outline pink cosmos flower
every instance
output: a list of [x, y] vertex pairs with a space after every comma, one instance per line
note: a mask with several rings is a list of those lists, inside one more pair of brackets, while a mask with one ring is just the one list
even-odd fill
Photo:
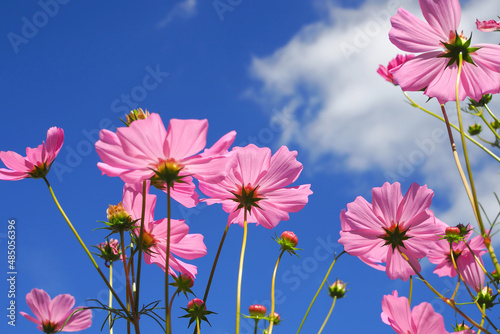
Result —
[[463, 56], [463, 66], [460, 80], [459, 99], [464, 100], [467, 96], [479, 102], [483, 94], [500, 92], [500, 45], [480, 44], [470, 47], [470, 41], [462, 33], [458, 34], [458, 27], [461, 15], [461, 8], [458, 0], [419, 0], [421, 9], [426, 22], [422, 21], [404, 9], [399, 9], [396, 15], [391, 18], [392, 29], [389, 34], [390, 41], [401, 50], [420, 54], [399, 67], [391, 71], [395, 81], [399, 84], [404, 91], [417, 91], [425, 89], [424, 94], [430, 97], [436, 97], [440, 104], [455, 100], [455, 86], [458, 68], [458, 57], [461, 52]]
[[[197, 267], [191, 264], [186, 263], [173, 256], [174, 255], [185, 259], [192, 260], [204, 256], [207, 252], [206, 247], [203, 241], [204, 237], [200, 234], [188, 234], [189, 228], [187, 224], [182, 220], [171, 219], [170, 251], [169, 262], [169, 274], [176, 276], [176, 271], [187, 274], [194, 279], [197, 273]], [[146, 205], [143, 238], [144, 259], [147, 264], [156, 263], [164, 272], [166, 267], [166, 258], [167, 236], [168, 230], [167, 219], [154, 220], [154, 212], [156, 201], [156, 196], [148, 193], [146, 195]], [[142, 211], [142, 203], [143, 199], [142, 190], [142, 183], [125, 184], [124, 189], [122, 202], [125, 209], [134, 220], [138, 220], [135, 225], [140, 226], [140, 222]], [[137, 238], [139, 237], [140, 229], [133, 229]], [[149, 190], [149, 180], [147, 188]]]
[[100, 133], [100, 139], [96, 144], [96, 150], [102, 160], [98, 165], [103, 173], [109, 176], [119, 176], [125, 183], [134, 183], [153, 178], [160, 179], [163, 184], [166, 178], [173, 182], [172, 197], [180, 203], [187, 207], [194, 207], [199, 201], [191, 175], [200, 180], [215, 182], [222, 180], [226, 171], [232, 165], [220, 154], [225, 153], [234, 140], [236, 132], [232, 131], [225, 135], [213, 146], [200, 154], [196, 154], [205, 148], [208, 125], [208, 120], [187, 120], [171, 119], [168, 130], [166, 130], [159, 114], [151, 114], [145, 119], [140, 119], [132, 122], [129, 127], [118, 128], [116, 133], [103, 129]]
[[23, 157], [16, 152], [8, 151], [7, 152], [1, 151], [0, 154], [0, 158], [8, 169], [0, 168], [0, 180], [18, 180], [26, 178], [41, 178], [47, 175], [53, 162], [58, 154], [63, 144], [64, 138], [64, 130], [56, 127], [51, 127], [47, 132], [47, 140], [36, 148], [26, 148], [26, 157]]
[[[378, 270], [385, 270], [390, 279], [400, 278], [405, 281], [415, 273], [402, 254], [403, 252], [417, 270], [421, 269], [418, 259], [425, 257], [428, 252], [439, 238], [437, 234], [442, 231], [436, 223], [434, 215], [429, 209], [433, 195], [433, 191], [424, 186], [413, 183], [403, 198], [399, 183], [390, 184], [386, 182], [381, 188], [372, 188], [372, 205], [361, 197], [357, 197], [355, 201], [347, 205], [347, 212], [343, 209], [340, 216], [341, 222], [341, 229], [339, 243], [343, 244], [345, 251], [352, 255], [357, 256], [364, 262]], [[387, 263], [385, 267], [380, 263]]]
[[62, 329], [63, 332], [71, 332], [80, 331], [89, 328], [92, 323], [92, 313], [90, 309], [84, 309], [84, 307], [79, 307], [73, 308], [75, 302], [74, 297], [68, 294], [62, 294], [57, 296], [52, 300], [44, 290], [34, 288], [26, 296], [26, 301], [34, 315], [34, 317], [24, 312], [20, 312], [24, 317], [38, 325], [38, 329], [48, 334], [56, 333]]
[[481, 31], [486, 32], [500, 31], [500, 21], [490, 20], [484, 21], [480, 21], [476, 19], [476, 23], [477, 29]]
[[[482, 236], [477, 236], [468, 241], [473, 232], [471, 230], [465, 239], [474, 253], [471, 253], [464, 241], [453, 242], [452, 247], [457, 267], [466, 283], [476, 291], [480, 291], [484, 285], [485, 279], [485, 275], [481, 267], [474, 258], [475, 254], [483, 264], [481, 256], [486, 252]], [[434, 271], [439, 277], [445, 276], [455, 277], [457, 274], [452, 262], [450, 252], [450, 244], [447, 240], [443, 239], [437, 242], [435, 246], [427, 255], [430, 262], [437, 265]]]
[[311, 193], [310, 184], [285, 188], [297, 179], [302, 170], [302, 164], [296, 160], [297, 151], [290, 151], [283, 145], [272, 157], [270, 148], [260, 148], [251, 144], [243, 148], [237, 146], [230, 153], [236, 164], [228, 173], [223, 181], [216, 183], [211, 183], [200, 181], [199, 186], [201, 191], [211, 198], [204, 199], [208, 204], [221, 203], [224, 211], [229, 213], [228, 223], [244, 225], [244, 211], [248, 212], [247, 222], [260, 224], [266, 228], [270, 229], [274, 227], [281, 221], [289, 219], [289, 212], [297, 212], [303, 208], [308, 201], [308, 197]]
[[405, 55], [397, 55], [396, 58], [392, 59], [389, 63], [387, 67], [383, 66], [384, 65], [379, 65], [377, 72], [380, 75], [387, 81], [393, 83], [394, 85], [398, 85], [398, 83], [394, 81], [393, 75], [391, 74], [391, 70], [396, 68], [403, 64], [409, 60], [414, 58], [416, 56], [412, 54], [407, 54]]
[[407, 298], [403, 297], [398, 297], [397, 291], [393, 291], [392, 295], [384, 295], [382, 302], [382, 309], [383, 311], [381, 315], [382, 321], [393, 328], [396, 333], [401, 334], [449, 334], [445, 329], [443, 317], [438, 313], [435, 312], [431, 304], [424, 302], [410, 310], [409, 302]]

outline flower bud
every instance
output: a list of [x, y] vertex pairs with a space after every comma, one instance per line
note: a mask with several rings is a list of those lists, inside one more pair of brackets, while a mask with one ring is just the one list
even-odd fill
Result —
[[298, 243], [298, 239], [296, 235], [293, 232], [289, 231], [284, 231], [278, 239], [277, 235], [276, 234], [275, 240], [281, 247], [282, 251], [287, 251], [291, 254], [292, 254], [299, 256], [294, 252], [301, 249], [295, 247]]
[[500, 128], [500, 121], [496, 120], [493, 120], [495, 121], [490, 122], [491, 127], [496, 130]]
[[120, 259], [121, 258], [121, 254], [119, 250], [119, 244], [118, 240], [111, 238], [113, 239], [111, 239], [96, 246], [100, 251], [100, 254], [97, 255], [106, 261], [105, 262], [106, 266], [108, 266], [108, 263], [111, 263]]
[[338, 299], [343, 298], [347, 290], [346, 291], [346, 287], [347, 283], [341, 282], [343, 281], [337, 279], [333, 284], [329, 286], [329, 293], [332, 298], [336, 298], [335, 297]]
[[472, 110], [475, 108], [479, 107], [483, 107], [490, 102], [492, 98], [492, 94], [484, 94], [479, 101], [476, 101], [472, 99], [469, 99], [469, 109]]
[[275, 313], [271, 316], [270, 317], [270, 321], [273, 321], [275, 325], [278, 325], [281, 321], [280, 315], [276, 312], [273, 312]]
[[134, 222], [130, 216], [126, 211], [123, 206], [121, 202], [116, 205], [109, 205], [109, 208], [107, 210], [107, 215], [108, 223], [106, 223], [109, 229], [115, 233], [123, 231], [127, 231], [131, 230], [134, 225]]
[[281, 234], [281, 239], [287, 242], [287, 244], [291, 246], [292, 247], [296, 247], [298, 243], [298, 239], [296, 235], [292, 232], [290, 231], [286, 231]]
[[463, 322], [460, 324], [456, 324], [458, 325], [454, 326], [454, 332], [459, 332], [463, 331], [464, 334], [473, 334], [476, 332], [472, 330], [471, 331], [470, 327]]
[[497, 295], [493, 295], [493, 292], [491, 288], [487, 287], [483, 287], [483, 289], [478, 293], [477, 300], [478, 304], [482, 307], [484, 306], [487, 309], [491, 308]]
[[500, 275], [495, 269], [491, 274], [491, 275], [493, 279], [494, 280], [498, 283], [500, 283]]
[[482, 132], [482, 128], [480, 124], [475, 124], [470, 126], [469, 125], [468, 131], [469, 135], [473, 136], [478, 135]]
[[129, 114], [126, 115], [126, 122], [125, 122], [127, 126], [131, 126], [129, 125], [134, 121], [142, 119], [145, 119], [150, 115], [148, 111], [146, 109], [145, 113], [140, 107], [139, 109], [133, 110], [131, 110]]
[[187, 305], [187, 309], [189, 310], [193, 310], [196, 308], [200, 308], [203, 304], [203, 308], [205, 311], [206, 307], [204, 304], [204, 303], [205, 302], [198, 298], [193, 298], [195, 299], [190, 300]]
[[249, 312], [251, 317], [264, 317], [266, 313], [266, 307], [262, 305], [257, 304], [255, 305], [251, 305], [249, 308]]

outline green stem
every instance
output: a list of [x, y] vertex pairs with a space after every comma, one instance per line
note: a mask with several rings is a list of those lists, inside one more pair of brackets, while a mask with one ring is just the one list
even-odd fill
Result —
[[457, 75], [456, 85], [455, 89], [456, 97], [456, 105], [460, 131], [463, 151], [465, 161], [469, 179], [472, 198], [471, 199], [472, 204], [480, 229], [482, 235], [485, 236], [486, 234], [483, 222], [482, 221], [478, 205], [476, 192], [469, 160], [467, 150], [462, 121], [460, 104], [459, 97], [459, 89], [460, 77], [462, 69], [463, 64], [462, 53], [459, 53], [459, 61]]
[[[488, 127], [493, 133], [496, 136], [497, 140], [500, 140], [500, 136], [497, 132], [486, 119], [484, 116], [485, 115], [481, 112], [480, 111], [479, 116]], [[492, 144], [493, 146], [493, 143]]]
[[247, 212], [246, 208], [242, 208], [245, 210], [244, 213], [244, 229], [243, 238], [240, 257], [238, 277], [237, 290], [237, 298], [236, 321], [236, 334], [239, 334], [240, 320], [240, 313], [241, 293], [242, 275], [245, 251], [247, 238]]
[[128, 307], [131, 306], [131, 307], [133, 318], [132, 320], [128, 319], [128, 325], [129, 327], [131, 321], [133, 322], [135, 327], [136, 319], [136, 315], [135, 308], [133, 300], [133, 295], [130, 282], [130, 277], [127, 263], [127, 259], [125, 251], [124, 240], [124, 232], [120, 230], [120, 243], [122, 250], [122, 257], [124, 268], [124, 272], [126, 279], [126, 285], [127, 305], [127, 310], [129, 309]]
[[223, 245], [230, 225], [228, 224], [227, 224], [220, 242], [216, 255], [207, 284], [204, 295], [203, 300], [206, 303], [211, 284], [215, 271], [221, 251]]
[[169, 287], [169, 269], [170, 247], [171, 225], [171, 185], [167, 181], [167, 230], [168, 228], [167, 235], [166, 257], [165, 278], [165, 299], [166, 331], [167, 334], [171, 333], [171, 328], [170, 309], [168, 305]]
[[271, 304], [270, 319], [269, 334], [272, 334], [274, 323], [273, 318], [274, 320], [275, 304], [275, 282], [278, 266], [282, 256], [285, 250], [281, 250], [281, 252], [278, 258], [274, 269], [272, 278], [271, 295]]
[[141, 277], [142, 254], [143, 250], [143, 234], [144, 230], [145, 210], [146, 206], [147, 182], [143, 180], [143, 199], [142, 203], [141, 222], [139, 235], [138, 248], [138, 254], [137, 273], [136, 284], [135, 301], [135, 305], [137, 311], [139, 308], [140, 283]]
[[[113, 274], [112, 276], [113, 270], [113, 263], [111, 260], [109, 267], [109, 281], [111, 288], [113, 284]], [[109, 327], [109, 333], [112, 334], [113, 334], [112, 321], [112, 314], [110, 310], [108, 317]], [[111, 311], [112, 306], [113, 296], [111, 290], [109, 292], [109, 300], [108, 302], [109, 308]]]
[[332, 305], [322, 325], [318, 333], [319, 334], [322, 332], [334, 308], [336, 301], [337, 297], [334, 297], [333, 300]]
[[[410, 103], [413, 107], [417, 108], [438, 119], [444, 122], [446, 120], [442, 117], [422, 107], [412, 100], [406, 92], [403, 92], [406, 97], [410, 102]], [[483, 145], [467, 134], [464, 136], [492, 157], [499, 162], [500, 162], [500, 157], [497, 156], [491, 151]], [[454, 128], [455, 130], [459, 131], [459, 128], [453, 124], [450, 123], [450, 126]]]
[[477, 198], [475, 187], [472, 174], [465, 141], [463, 128], [462, 124], [461, 113], [458, 94], [459, 94], [459, 83], [461, 70], [463, 61], [462, 59], [462, 55], [460, 52], [459, 57], [459, 66], [457, 75], [456, 92], [456, 103], [459, 122], [459, 126], [461, 135], [462, 143], [466, 165], [470, 183], [471, 193], [471, 198], [472, 204], [480, 230], [481, 234], [484, 239], [484, 243], [489, 253], [495, 268], [500, 273], [500, 265], [493, 248], [491, 245], [491, 240], [485, 229], [480, 213]]
[[412, 292], [413, 290], [413, 277], [414, 276], [410, 275], [410, 282], [409, 295], [408, 299], [409, 301], [409, 305], [411, 309]]
[[325, 283], [334, 265], [340, 256], [347, 252], [343, 251], [338, 256], [334, 257], [334, 259], [327, 272], [316, 293], [311, 302], [306, 312], [298, 329], [297, 334], [299, 334], [300, 331], [315, 301], [315, 300], [319, 294]]
[[489, 108], [487, 104], [484, 105], [485, 108], [493, 119], [497, 122], [500, 122], [499, 120]]
[[67, 216], [59, 203], [46, 177], [43, 178], [47, 185], [53, 199], [57, 207], [70, 228], [88, 256], [97, 271], [115, 298], [129, 318], [131, 318], [129, 313], [119, 297], [116, 293], [103, 273], [95, 261], [92, 255], [84, 243], [75, 229]]

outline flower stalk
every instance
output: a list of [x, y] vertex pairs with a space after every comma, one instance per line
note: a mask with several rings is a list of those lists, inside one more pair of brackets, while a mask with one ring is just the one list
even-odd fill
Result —
[[248, 210], [244, 209], [244, 227], [243, 238], [240, 257], [238, 277], [237, 289], [237, 293], [236, 326], [236, 334], [239, 334], [240, 320], [240, 313], [241, 293], [242, 275], [243, 269], [243, 265], [245, 252], [247, 237], [247, 229], [248, 231], [247, 222], [247, 211]]

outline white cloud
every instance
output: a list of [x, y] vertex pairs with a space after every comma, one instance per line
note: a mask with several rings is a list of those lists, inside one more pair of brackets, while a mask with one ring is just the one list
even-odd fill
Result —
[[196, 12], [197, 0], [183, 0], [175, 5], [167, 14], [164, 19], [161, 20], [157, 25], [158, 28], [161, 28], [165, 26], [170, 23], [173, 19], [178, 18], [189, 18], [193, 16]]
[[[346, 169], [361, 172], [377, 170], [385, 174], [388, 181], [422, 178], [441, 198], [446, 197], [451, 207], [441, 213], [441, 218], [452, 224], [474, 220], [458, 176], [443, 123], [407, 104], [399, 88], [384, 81], [376, 72], [379, 64], [387, 64], [400, 51], [388, 41], [388, 34], [390, 27], [389, 19], [400, 6], [421, 17], [418, 1], [402, 0], [392, 0], [388, 2], [368, 0], [358, 10], [338, 8], [326, 0], [316, 7], [329, 10], [329, 17], [304, 27], [289, 41], [270, 55], [252, 58], [251, 74], [259, 83], [258, 88], [248, 89], [247, 95], [268, 106], [286, 105], [293, 118], [281, 139], [284, 144], [291, 143], [301, 146], [312, 161], [322, 164], [325, 170], [341, 171]], [[469, 144], [476, 174], [480, 200], [494, 211], [488, 213], [494, 217], [499, 208], [493, 195], [499, 188], [498, 167], [491, 158]], [[469, 3], [463, 6], [461, 27], [468, 36], [474, 30], [473, 43], [486, 42], [498, 43], [498, 35], [478, 32], [474, 24], [476, 17], [482, 20], [495, 18], [497, 4], [487, 0], [475, 0], [473, 6]], [[437, 114], [441, 114], [439, 106], [433, 99], [426, 104], [426, 97], [417, 92], [410, 95], [419, 103]], [[450, 118], [456, 120], [455, 104], [449, 103], [447, 108]], [[500, 103], [493, 103], [492, 107], [499, 111]], [[458, 143], [459, 139], [455, 131], [455, 138]]]

